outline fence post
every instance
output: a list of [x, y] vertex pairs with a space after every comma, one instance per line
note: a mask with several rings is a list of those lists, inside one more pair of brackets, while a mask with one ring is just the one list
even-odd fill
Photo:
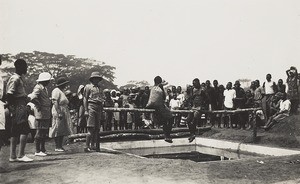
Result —
[[257, 125], [256, 114], [256, 110], [254, 110], [253, 113], [253, 135], [252, 139], [253, 137], [253, 142], [257, 141], [256, 140], [257, 134]]

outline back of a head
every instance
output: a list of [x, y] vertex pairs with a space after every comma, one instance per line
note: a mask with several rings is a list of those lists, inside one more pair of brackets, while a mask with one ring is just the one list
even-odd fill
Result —
[[162, 82], [162, 78], [160, 76], [156, 76], [154, 79], [154, 83], [156, 84], [160, 84]]
[[17, 59], [14, 63], [14, 65], [16, 68], [20, 68], [27, 67], [27, 64], [25, 60], [21, 59]]

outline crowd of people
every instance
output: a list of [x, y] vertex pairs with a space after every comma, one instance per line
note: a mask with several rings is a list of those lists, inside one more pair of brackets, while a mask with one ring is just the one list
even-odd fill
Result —
[[[287, 76], [286, 85], [283, 83], [283, 79], [279, 79], [277, 83], [272, 80], [271, 74], [266, 74], [266, 79], [261, 86], [259, 80], [252, 81], [249, 89], [242, 89], [240, 81], [228, 82], [226, 86], [220, 85], [216, 79], [211, 83], [209, 79], [202, 83], [196, 78], [183, 90], [181, 86], [166, 87], [167, 83], [159, 76], [154, 77], [154, 86], [149, 86], [125, 88], [119, 91], [112, 89], [100, 89], [99, 82], [103, 79], [99, 72], [93, 72], [89, 79], [89, 84], [79, 86], [76, 93], [71, 93], [68, 79], [64, 76], [53, 79], [51, 74], [47, 72], [40, 73], [36, 85], [30, 94], [25, 93], [25, 85], [24, 76], [27, 72], [27, 63], [22, 59], [17, 59], [14, 64], [16, 72], [9, 79], [4, 93], [3, 81], [0, 77], [0, 126], [1, 136], [0, 141], [5, 140], [5, 132], [10, 138], [10, 162], [29, 162], [33, 160], [25, 155], [25, 150], [28, 134], [31, 133], [36, 146], [35, 156], [47, 156], [45, 142], [47, 137], [55, 139], [55, 152], [64, 152], [63, 143], [64, 137], [74, 133], [87, 133], [84, 151], [89, 152], [99, 149], [95, 146], [96, 136], [100, 129], [105, 131], [131, 129], [162, 128], [164, 132], [166, 142], [172, 143], [171, 133], [172, 127], [188, 127], [190, 131], [189, 143], [196, 138], [196, 128], [209, 124], [214, 127], [223, 128], [229, 128], [252, 129], [253, 121], [255, 115], [260, 126], [267, 131], [292, 113], [296, 113], [299, 105], [299, 76], [296, 68], [292, 67], [286, 71]], [[204, 111], [226, 110], [245, 109], [248, 108], [260, 108], [256, 114], [245, 112], [229, 115], [206, 113]], [[155, 109], [155, 113], [136, 111], [128, 111], [115, 112], [102, 110], [106, 107], [119, 108]], [[55, 79], [55, 89], [49, 94], [47, 86]], [[193, 113], [172, 112], [172, 110], [194, 110]], [[20, 143], [18, 155], [16, 151], [18, 140]]]

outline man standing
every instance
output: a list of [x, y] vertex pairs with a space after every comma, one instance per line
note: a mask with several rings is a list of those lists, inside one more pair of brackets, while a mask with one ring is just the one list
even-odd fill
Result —
[[[207, 80], [206, 83], [206, 95], [208, 98], [208, 110], [213, 111], [213, 110], [217, 110], [217, 98], [215, 89], [212, 87], [211, 86], [210, 80]], [[211, 114], [209, 115], [210, 119], [210, 122], [212, 126], [214, 126], [216, 121], [216, 116], [215, 114]]]
[[149, 100], [146, 106], [146, 108], [154, 108], [156, 112], [155, 113], [157, 120], [163, 124], [163, 128], [165, 139], [166, 142], [171, 143], [173, 142], [171, 137], [170, 135], [172, 128], [172, 115], [170, 111], [165, 104], [165, 100], [166, 96], [164, 91], [162, 83], [162, 79], [160, 76], [156, 76], [154, 79], [154, 85], [151, 90]]
[[100, 128], [100, 123], [103, 107], [103, 94], [102, 94], [99, 86], [99, 82], [103, 79], [99, 72], [92, 72], [92, 73], [89, 79], [91, 83], [86, 85], [84, 89], [83, 98], [83, 103], [85, 111], [85, 116], [87, 116], [88, 117], [87, 122], [87, 127], [88, 133], [86, 137], [86, 146], [84, 149], [85, 152], [92, 152], [90, 151], [96, 149], [96, 151], [100, 151], [98, 147], [94, 148], [95, 140], [99, 139], [99, 137], [95, 137], [100, 135], [96, 134], [99, 132]]
[[[241, 109], [245, 108], [246, 96], [244, 89], [240, 87], [240, 81], [236, 81], [234, 85], [234, 88], [236, 92], [236, 97], [234, 101], [236, 110], [237, 109]], [[241, 129], [245, 129], [245, 124], [247, 117], [247, 112], [241, 112], [235, 116], [235, 121], [240, 121], [235, 124], [237, 124], [239, 123]]]
[[[224, 92], [224, 109], [227, 110], [233, 110], [234, 108], [234, 102], [233, 104], [235, 97], [236, 99], [236, 92], [233, 88], [232, 90], [232, 83], [230, 82], [228, 82], [226, 86], [226, 90]], [[228, 123], [229, 121], [228, 117], [229, 118], [231, 119], [232, 116], [225, 116], [224, 123], [224, 128], [227, 124], [229, 129], [229, 127], [230, 127]], [[232, 120], [231, 122], [231, 128], [232, 126]]]
[[263, 87], [265, 91], [265, 94], [262, 105], [263, 110], [267, 118], [269, 118], [270, 114], [270, 104], [272, 97], [277, 91], [277, 87], [275, 82], [271, 80], [272, 78], [271, 74], [267, 74], [266, 76], [266, 80], [263, 84]]
[[296, 113], [298, 108], [299, 102], [299, 95], [298, 86], [299, 82], [298, 77], [298, 73], [296, 68], [292, 66], [289, 70], [286, 71], [287, 77], [288, 90], [287, 91], [288, 98], [290, 99], [291, 105], [291, 113]]
[[35, 138], [36, 149], [35, 156], [46, 156], [45, 142], [51, 121], [51, 108], [52, 106], [51, 101], [49, 97], [47, 88], [46, 87], [51, 83], [49, 82], [53, 79], [50, 73], [46, 72], [42, 72], [39, 76], [37, 80], [36, 79], [37, 83], [33, 90], [33, 92], [29, 95], [28, 96], [32, 99], [30, 100], [34, 103], [37, 110], [35, 114], [34, 115], [36, 119], [37, 123]]
[[[7, 100], [10, 113], [11, 123], [12, 124], [11, 129], [10, 153], [9, 162], [30, 162], [34, 159], [28, 158], [25, 154], [25, 149], [27, 140], [27, 136], [30, 132], [30, 128], [28, 122], [28, 118], [27, 105], [28, 99], [27, 95], [25, 91], [25, 85], [24, 76], [27, 72], [28, 67], [26, 62], [22, 59], [17, 59], [14, 64], [16, 73], [11, 76], [7, 84]], [[17, 158], [16, 150], [18, 139], [20, 137], [20, 145], [19, 152]]]

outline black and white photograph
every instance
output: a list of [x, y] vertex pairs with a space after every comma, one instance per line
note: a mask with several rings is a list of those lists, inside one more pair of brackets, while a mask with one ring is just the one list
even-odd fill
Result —
[[295, 0], [89, 0], [0, 0], [0, 184], [38, 184], [42, 183], [65, 184], [87, 184], [92, 183], [115, 184], [285, 184], [300, 183], [300, 73], [300, 1]]

